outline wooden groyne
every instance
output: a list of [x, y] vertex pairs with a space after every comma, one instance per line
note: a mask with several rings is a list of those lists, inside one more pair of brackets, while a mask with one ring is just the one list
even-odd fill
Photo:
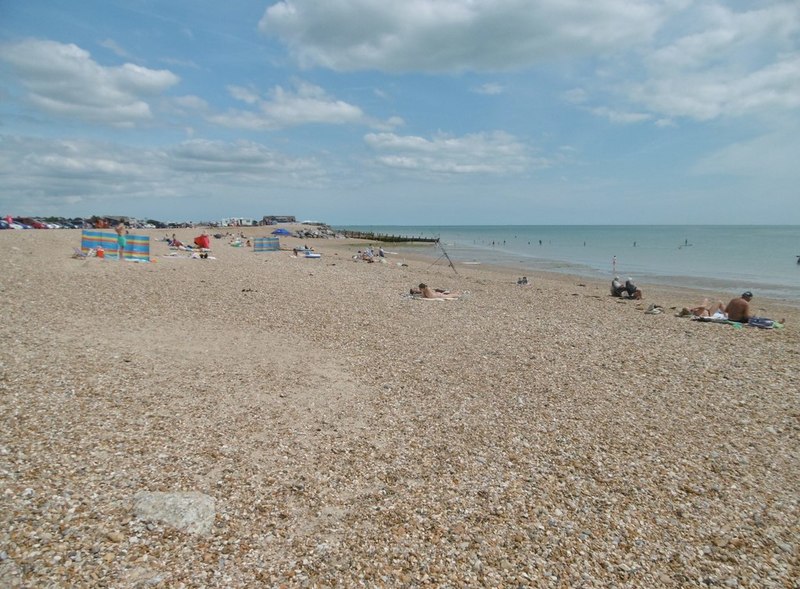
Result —
[[361, 239], [370, 241], [399, 243], [410, 242], [414, 242], [435, 243], [439, 241], [439, 238], [430, 238], [415, 236], [390, 235], [371, 232], [367, 232], [344, 230], [337, 232], [347, 238]]

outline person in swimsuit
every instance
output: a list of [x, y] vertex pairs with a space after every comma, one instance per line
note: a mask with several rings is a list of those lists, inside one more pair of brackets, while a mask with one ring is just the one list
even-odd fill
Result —
[[732, 299], [725, 308], [725, 312], [728, 316], [729, 320], [733, 321], [746, 323], [752, 315], [749, 307], [749, 303], [753, 296], [750, 291], [745, 291], [740, 297]]
[[124, 222], [120, 222], [115, 228], [115, 230], [118, 236], [117, 239], [117, 248], [118, 258], [120, 261], [124, 261], [124, 250], [126, 246], [127, 240], [127, 230]]
[[710, 303], [708, 299], [704, 299], [702, 304], [692, 308], [683, 308], [680, 314], [682, 316], [707, 317], [712, 317], [726, 319], [725, 306], [720, 300], [715, 303]]
[[419, 292], [423, 298], [430, 299], [455, 299], [459, 297], [461, 293], [433, 289], [424, 283], [419, 283]]

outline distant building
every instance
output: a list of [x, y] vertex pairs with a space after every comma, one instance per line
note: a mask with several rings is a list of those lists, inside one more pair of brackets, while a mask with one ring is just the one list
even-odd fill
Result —
[[261, 222], [262, 225], [272, 225], [280, 223], [297, 223], [295, 216], [264, 216]]
[[236, 227], [241, 226], [255, 226], [259, 224], [255, 219], [249, 218], [244, 218], [233, 217], [229, 218], [224, 218], [220, 220], [220, 226], [232, 226]]

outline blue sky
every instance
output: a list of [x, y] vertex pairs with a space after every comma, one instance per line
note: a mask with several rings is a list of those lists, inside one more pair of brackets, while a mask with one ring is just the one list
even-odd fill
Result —
[[800, 223], [800, 3], [795, 1], [586, 0], [307, 0], [212, 2], [201, 0], [42, 0], [31, 2], [0, 1], [0, 213], [19, 215], [126, 215], [163, 220], [203, 220], [285, 214], [337, 224], [571, 224]]

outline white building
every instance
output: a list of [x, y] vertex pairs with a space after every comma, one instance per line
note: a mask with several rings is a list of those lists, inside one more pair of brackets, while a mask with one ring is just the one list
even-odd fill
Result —
[[220, 226], [228, 227], [231, 226], [254, 226], [258, 225], [258, 221], [251, 218], [246, 218], [232, 217], [230, 218], [223, 218], [220, 222]]

